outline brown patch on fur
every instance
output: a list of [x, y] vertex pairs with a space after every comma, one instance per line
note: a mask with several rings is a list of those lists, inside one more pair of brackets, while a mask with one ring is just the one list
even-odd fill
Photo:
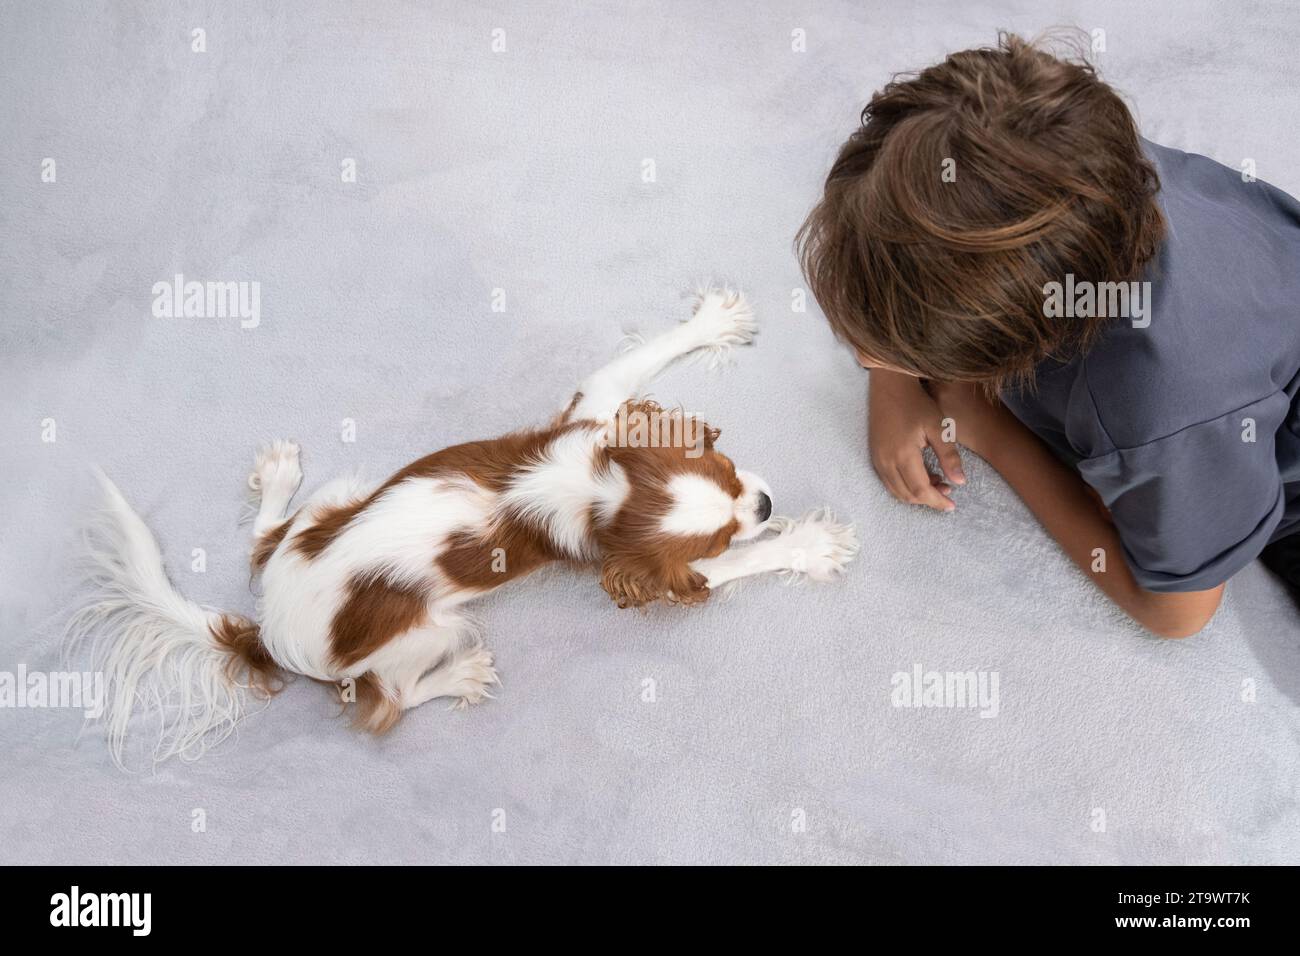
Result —
[[411, 463], [388, 480], [372, 497], [376, 497], [389, 487], [407, 478], [457, 474], [465, 475], [481, 486], [496, 492], [503, 490], [518, 471], [540, 458], [548, 445], [555, 439], [588, 423], [579, 421], [564, 423], [550, 428], [519, 431], [494, 439], [464, 443], [441, 450]]
[[[383, 683], [374, 672], [367, 672], [357, 677], [334, 681], [308, 678], [338, 697], [340, 704], [339, 717], [347, 715], [353, 727], [379, 735], [387, 732], [396, 724], [401, 714], [401, 707], [396, 698], [385, 690]], [[352, 680], [353, 698], [349, 700], [345, 693], [347, 680]]]
[[422, 624], [428, 612], [426, 591], [422, 588], [396, 585], [373, 575], [358, 575], [350, 579], [347, 596], [334, 617], [330, 632], [332, 664], [339, 669], [345, 669], [361, 661], [396, 636]]
[[372, 497], [342, 505], [325, 507], [316, 512], [312, 522], [294, 535], [290, 548], [308, 559], [316, 558], [374, 498]]
[[245, 618], [231, 614], [223, 614], [218, 622], [209, 626], [209, 630], [217, 644], [229, 655], [225, 671], [231, 680], [240, 683], [244, 682], [257, 693], [269, 697], [278, 692], [283, 686], [284, 681], [279, 669], [260, 639], [260, 629], [257, 624]]
[[528, 573], [551, 561], [563, 559], [565, 555], [556, 550], [545, 533], [520, 521], [507, 519], [498, 522], [489, 529], [459, 531], [449, 536], [446, 547], [436, 558], [437, 566], [456, 587], [468, 590], [489, 590]]
[[557, 419], [557, 424], [562, 424], [568, 422], [584, 395], [582, 391], [576, 391], [569, 404]]
[[376, 735], [381, 735], [389, 731], [397, 722], [401, 714], [401, 709], [397, 701], [387, 693], [381, 681], [373, 672], [366, 672], [355, 680], [356, 701], [350, 705], [353, 725]]
[[266, 532], [256, 539], [251, 553], [250, 562], [253, 570], [257, 571], [262, 569], [282, 542], [292, 523], [292, 519], [288, 519]]
[[581, 422], [565, 422], [549, 428], [520, 431], [494, 439], [464, 443], [441, 450], [409, 464], [393, 475], [367, 497], [347, 504], [322, 509], [312, 522], [294, 534], [290, 547], [308, 559], [317, 557], [368, 507], [394, 486], [409, 478], [424, 478], [442, 475], [464, 475], [483, 487], [495, 492], [503, 490], [513, 475], [540, 456], [553, 439], [585, 424]]

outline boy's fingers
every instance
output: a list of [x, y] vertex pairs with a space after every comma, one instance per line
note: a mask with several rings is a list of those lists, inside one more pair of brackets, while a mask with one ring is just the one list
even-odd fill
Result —
[[951, 486], [942, 475], [930, 474], [931, 484], [943, 494], [947, 497], [951, 497], [953, 490]]
[[922, 460], [919, 457], [899, 468], [899, 477], [910, 494], [909, 501], [930, 507], [943, 512], [951, 511], [956, 507], [931, 482], [931, 477]]
[[966, 477], [963, 470], [961, 458], [955, 443], [947, 442], [933, 436], [927, 435], [928, 443], [935, 453], [941, 467], [948, 480], [959, 485], [966, 483]]
[[872, 463], [874, 471], [889, 494], [897, 499], [899, 497], [899, 493], [896, 487], [896, 470], [893, 466], [877, 460], [873, 459]]
[[882, 481], [890, 495], [900, 502], [910, 503], [911, 494], [901, 480], [896, 467], [880, 471]]

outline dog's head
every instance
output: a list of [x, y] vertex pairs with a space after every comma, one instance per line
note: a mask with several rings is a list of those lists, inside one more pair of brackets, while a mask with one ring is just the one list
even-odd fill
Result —
[[628, 494], [620, 509], [598, 534], [603, 554], [602, 584], [621, 607], [640, 606], [661, 599], [687, 604], [702, 602], [709, 595], [703, 576], [690, 568], [691, 562], [720, 554], [733, 542], [755, 537], [766, 525], [773, 511], [769, 486], [755, 474], [737, 470], [731, 460], [714, 447], [720, 431], [681, 411], [665, 411], [651, 401], [624, 404], [610, 431], [605, 455], [628, 479]]

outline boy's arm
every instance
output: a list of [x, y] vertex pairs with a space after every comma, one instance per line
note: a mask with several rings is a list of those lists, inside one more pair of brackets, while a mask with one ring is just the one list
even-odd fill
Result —
[[[1198, 633], [1210, 619], [1220, 603], [1224, 585], [1197, 592], [1159, 593], [1139, 587], [1123, 558], [1121, 541], [1116, 530], [1099, 509], [1088, 485], [999, 403], [994, 406], [968, 386], [938, 385], [935, 390], [942, 412], [955, 420], [957, 440], [985, 458], [1016, 492], [1065, 552], [1111, 599], [1140, 624], [1161, 637], [1178, 638]], [[1103, 549], [1106, 558], [1104, 571], [1093, 571], [1094, 549]]]

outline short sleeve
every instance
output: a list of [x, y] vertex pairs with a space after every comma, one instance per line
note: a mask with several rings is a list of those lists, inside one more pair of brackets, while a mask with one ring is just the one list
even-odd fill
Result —
[[1285, 393], [1280, 392], [1217, 419], [1201, 423], [1137, 447], [1121, 449], [1079, 462], [1079, 473], [1098, 493], [1109, 508], [1124, 547], [1125, 558], [1141, 588], [1162, 592], [1198, 591], [1217, 587], [1259, 556], [1284, 516], [1286, 497], [1277, 457], [1278, 430], [1284, 429], [1290, 403]]

